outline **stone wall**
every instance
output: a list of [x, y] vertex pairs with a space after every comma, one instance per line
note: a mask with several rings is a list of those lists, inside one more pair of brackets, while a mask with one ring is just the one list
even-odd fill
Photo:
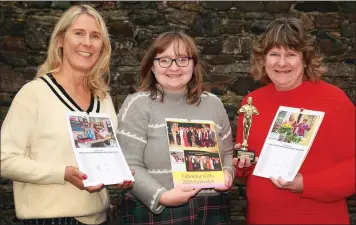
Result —
[[[200, 51], [204, 70], [204, 85], [206, 89], [218, 95], [222, 100], [227, 110], [234, 132], [236, 128], [236, 112], [244, 95], [261, 86], [248, 77], [251, 42], [257, 35], [261, 33], [269, 22], [276, 18], [284, 16], [293, 16], [302, 19], [309, 30], [316, 36], [319, 46], [325, 57], [326, 64], [329, 69], [323, 79], [342, 88], [354, 103], [356, 94], [355, 61], [356, 2], [294, 2], [290, 1], [272, 2], [198, 2], [194, 1], [182, 2], [122, 2], [91, 2], [101, 13], [107, 22], [113, 51], [111, 63], [112, 79], [111, 83], [113, 100], [116, 108], [120, 107], [126, 95], [133, 92], [139, 69], [139, 63], [145, 51], [154, 37], [163, 32], [171, 30], [183, 30], [195, 38]], [[2, 123], [14, 96], [24, 83], [34, 77], [37, 67], [45, 60], [49, 37], [56, 22], [65, 9], [79, 2], [48, 2], [0, 2], [0, 76], [1, 80], [0, 103], [0, 123]], [[16, 224], [11, 184], [8, 180], [0, 179], [0, 225]], [[231, 202], [232, 220], [244, 223], [245, 191], [242, 181], [238, 181], [231, 194]], [[350, 216], [356, 225], [356, 197], [348, 199]], [[112, 204], [116, 204], [117, 193], [111, 189]]]

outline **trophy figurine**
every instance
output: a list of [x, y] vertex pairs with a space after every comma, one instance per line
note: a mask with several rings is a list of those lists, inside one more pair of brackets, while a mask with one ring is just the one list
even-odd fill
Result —
[[244, 114], [243, 123], [243, 141], [242, 146], [241, 148], [234, 151], [234, 157], [237, 157], [239, 160], [241, 156], [247, 155], [250, 159], [252, 163], [255, 159], [255, 152], [253, 151], [249, 151], [248, 148], [248, 139], [250, 130], [252, 123], [252, 116], [255, 115], [259, 115], [259, 113], [255, 106], [252, 105], [252, 97], [248, 97], [247, 102], [248, 103], [244, 105], [239, 109], [238, 113], [242, 113]]

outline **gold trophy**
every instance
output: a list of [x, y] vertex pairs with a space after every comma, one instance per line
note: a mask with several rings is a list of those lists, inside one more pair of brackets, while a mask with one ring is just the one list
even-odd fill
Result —
[[253, 151], [249, 151], [248, 148], [248, 139], [250, 130], [252, 123], [252, 116], [255, 115], [259, 115], [259, 113], [255, 106], [252, 105], [252, 97], [248, 97], [247, 102], [248, 103], [244, 105], [239, 109], [238, 113], [244, 113], [243, 124], [243, 141], [242, 146], [241, 148], [234, 151], [234, 159], [236, 156], [239, 160], [241, 156], [248, 156], [252, 163], [255, 159], [255, 152]]

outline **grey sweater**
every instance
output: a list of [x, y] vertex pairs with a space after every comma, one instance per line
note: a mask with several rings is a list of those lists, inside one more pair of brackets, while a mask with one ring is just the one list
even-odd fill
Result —
[[[212, 120], [215, 124], [220, 154], [224, 169], [228, 169], [234, 177], [234, 172], [232, 164], [232, 151], [233, 147], [230, 124], [224, 107], [220, 99], [211, 93], [205, 92], [201, 95], [201, 101], [199, 105], [186, 103], [185, 93], [165, 93], [163, 103], [160, 98], [153, 100], [149, 97], [149, 92], [138, 92], [127, 97], [120, 110], [118, 116], [118, 124], [117, 137], [123, 152], [130, 168], [135, 170], [135, 183], [130, 193], [137, 198], [155, 214], [162, 212], [165, 206], [159, 204], [159, 200], [162, 194], [174, 187], [173, 182], [166, 127], [165, 118], [175, 118], [193, 120]], [[197, 195], [216, 195], [221, 194], [211, 189], [204, 189]]]

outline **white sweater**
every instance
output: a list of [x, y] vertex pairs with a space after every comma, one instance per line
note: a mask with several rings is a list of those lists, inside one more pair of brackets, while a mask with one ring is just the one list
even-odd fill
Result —
[[[106, 220], [106, 210], [109, 205], [109, 198], [106, 188], [98, 193], [90, 193], [81, 190], [64, 180], [65, 166], [77, 166], [73, 152], [68, 131], [68, 124], [66, 120], [66, 113], [72, 109], [79, 111], [70, 99], [53, 78], [46, 75], [41, 78], [29, 82], [18, 92], [14, 99], [2, 126], [1, 133], [1, 177], [14, 180], [14, 194], [16, 214], [19, 219], [70, 217], [75, 217], [79, 222], [90, 224], [100, 224]], [[111, 98], [107, 94], [108, 97], [99, 101], [94, 97], [89, 108], [91, 112], [108, 113], [116, 126], [116, 116]]]

